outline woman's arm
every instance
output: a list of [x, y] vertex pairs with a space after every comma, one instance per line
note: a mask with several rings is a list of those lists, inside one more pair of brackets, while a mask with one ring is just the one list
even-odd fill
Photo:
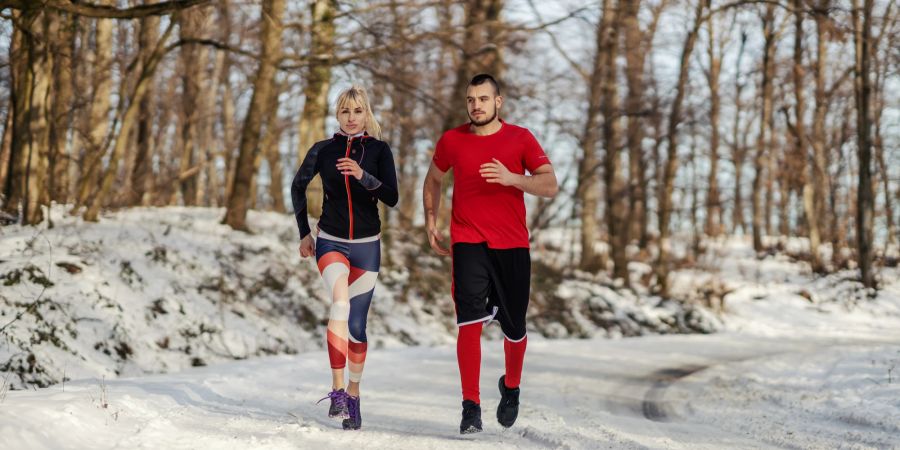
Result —
[[396, 172], [392, 153], [389, 146], [385, 143], [384, 151], [380, 152], [378, 162], [378, 178], [364, 171], [359, 181], [361, 185], [371, 192], [381, 201], [391, 207], [393, 207], [397, 204], [399, 196], [398, 192]]
[[307, 206], [306, 189], [310, 182], [318, 172], [317, 161], [318, 151], [325, 145], [314, 145], [307, 154], [302, 163], [293, 180], [291, 187], [291, 195], [294, 212], [300, 234], [301, 239], [310, 234], [310, 228], [307, 215]]

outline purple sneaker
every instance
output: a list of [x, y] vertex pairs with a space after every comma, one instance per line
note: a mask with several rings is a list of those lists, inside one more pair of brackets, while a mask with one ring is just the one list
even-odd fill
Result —
[[360, 398], [347, 395], [347, 404], [349, 412], [349, 417], [343, 420], [342, 424], [343, 430], [356, 430], [360, 429], [361, 425], [360, 402]]
[[319, 400], [317, 404], [327, 399], [331, 399], [328, 416], [331, 418], [336, 418], [345, 419], [350, 417], [348, 409], [348, 401], [349, 395], [342, 388], [337, 390], [333, 390], [325, 397]]

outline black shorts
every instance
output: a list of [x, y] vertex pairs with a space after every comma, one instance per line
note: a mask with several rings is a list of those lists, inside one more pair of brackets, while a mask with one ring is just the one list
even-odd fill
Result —
[[499, 322], [504, 335], [512, 341], [522, 340], [526, 333], [525, 318], [529, 301], [531, 265], [529, 249], [525, 248], [499, 249], [489, 249], [486, 243], [457, 243], [452, 246], [452, 276], [453, 282], [451, 290], [455, 305], [458, 325], [489, 321], [493, 318]]

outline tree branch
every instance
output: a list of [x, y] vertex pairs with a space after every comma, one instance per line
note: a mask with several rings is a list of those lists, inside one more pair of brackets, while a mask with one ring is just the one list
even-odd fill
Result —
[[49, 8], [85, 17], [115, 19], [134, 19], [167, 14], [210, 2], [210, 0], [171, 0], [125, 8], [118, 8], [114, 6], [100, 5], [74, 0], [0, 0], [0, 10], [8, 8], [21, 10]]

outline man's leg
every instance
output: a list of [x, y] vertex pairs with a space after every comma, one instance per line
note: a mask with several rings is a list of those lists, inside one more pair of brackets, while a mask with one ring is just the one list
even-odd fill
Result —
[[528, 249], [491, 250], [495, 290], [490, 294], [496, 297], [500, 307], [498, 318], [504, 335], [505, 375], [501, 377], [498, 384], [502, 399], [497, 410], [498, 421], [505, 427], [511, 427], [517, 418], [519, 399], [519, 389], [527, 344], [526, 325], [526, 316], [530, 293], [530, 257]]
[[479, 387], [481, 356], [481, 332], [484, 324], [491, 316], [485, 307], [490, 285], [489, 262], [485, 244], [458, 244], [452, 246], [452, 285], [451, 290], [455, 305], [458, 326], [457, 353], [463, 400], [463, 415], [460, 427], [460, 433], [469, 433], [481, 431], [482, 427], [480, 412], [480, 391]]
[[460, 326], [458, 330], [457, 349], [457, 357], [460, 374], [463, 400], [470, 400], [477, 404], [480, 404], [480, 391], [479, 387], [481, 355], [481, 336], [483, 325], [481, 322]]

